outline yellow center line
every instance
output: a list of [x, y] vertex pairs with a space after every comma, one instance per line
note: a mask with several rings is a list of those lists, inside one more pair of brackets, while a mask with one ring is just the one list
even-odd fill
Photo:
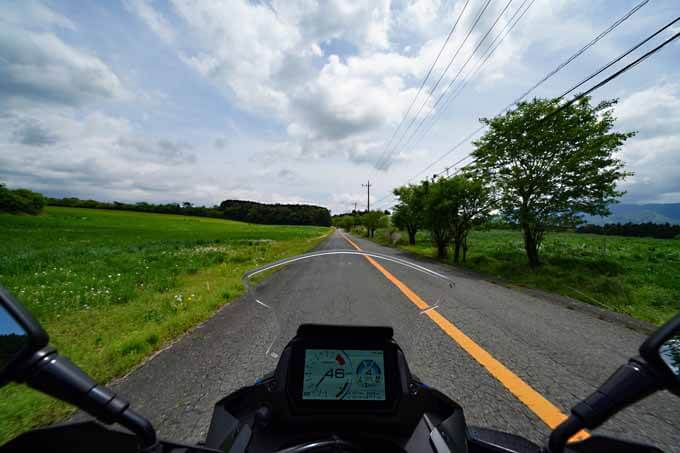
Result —
[[[563, 412], [485, 350], [459, 329], [433, 307], [424, 313], [443, 331], [517, 398], [524, 404], [548, 426], [553, 429], [568, 417]], [[363, 256], [391, 282], [414, 304], [421, 310], [428, 308], [428, 304], [412, 290], [388, 271], [374, 259], [368, 256]], [[572, 437], [572, 441], [587, 439], [590, 435], [585, 431], [581, 431]], [[362, 251], [362, 249], [346, 235], [341, 233], [345, 240], [357, 250]]]

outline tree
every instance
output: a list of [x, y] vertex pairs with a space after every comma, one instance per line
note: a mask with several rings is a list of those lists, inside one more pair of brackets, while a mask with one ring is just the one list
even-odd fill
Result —
[[367, 231], [367, 237], [374, 238], [375, 230], [380, 227], [386, 225], [387, 219], [383, 212], [379, 211], [370, 211], [363, 215], [361, 219], [362, 224], [366, 227]]
[[459, 264], [461, 251], [465, 262], [468, 248], [467, 241], [468, 234], [474, 226], [483, 223], [487, 217], [494, 202], [490, 188], [482, 179], [473, 179], [468, 175], [462, 174], [440, 181], [449, 186], [447, 192], [456, 210], [451, 219], [452, 240], [454, 244], [454, 262]]
[[355, 217], [352, 215], [343, 215], [334, 217], [333, 221], [333, 225], [339, 228], [342, 228], [347, 231], [351, 231], [355, 224]]
[[445, 185], [441, 183], [442, 179], [433, 183], [424, 180], [421, 187], [424, 192], [423, 207], [423, 226], [429, 230], [432, 241], [437, 249], [437, 258], [446, 258], [448, 255], [448, 248], [452, 238], [451, 223], [457, 209], [453, 204], [447, 193]]
[[518, 104], [517, 109], [492, 119], [480, 119], [490, 129], [474, 145], [472, 173], [490, 183], [499, 198], [499, 208], [507, 219], [522, 227], [525, 248], [530, 266], [534, 267], [540, 265], [539, 250], [544, 233], [551, 228], [573, 227], [580, 222], [580, 214], [609, 215], [608, 205], [615, 202], [624, 192], [617, 190], [616, 183], [631, 174], [623, 170], [624, 163], [614, 156], [628, 138], [634, 136], [633, 132], [612, 132], [615, 120], [611, 108], [617, 100], [607, 100], [592, 107], [588, 96], [554, 114], [561, 100], [536, 99]]
[[483, 180], [473, 179], [468, 175], [464, 174], [448, 178], [440, 178], [432, 183], [424, 182], [422, 187], [426, 194], [424, 198], [424, 225], [429, 229], [433, 242], [437, 248], [437, 254], [439, 258], [447, 258], [449, 245], [452, 241], [454, 245], [454, 252], [453, 261], [459, 264], [462, 252], [465, 261], [467, 250], [467, 237], [474, 225], [482, 223], [490, 211], [492, 204], [491, 189]]
[[392, 215], [392, 222], [395, 227], [407, 231], [409, 239], [409, 244], [414, 245], [416, 241], [416, 235], [418, 230], [422, 228], [423, 220], [423, 198], [424, 194], [422, 186], [408, 185], [394, 189], [393, 194], [399, 198], [399, 203], [394, 209]]
[[36, 215], [41, 213], [45, 204], [45, 198], [40, 194], [27, 189], [8, 189], [5, 185], [0, 183], [0, 212], [4, 212], [16, 214], [27, 214]]

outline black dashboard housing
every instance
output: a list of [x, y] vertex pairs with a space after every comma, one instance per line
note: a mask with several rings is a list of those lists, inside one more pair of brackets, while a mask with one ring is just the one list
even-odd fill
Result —
[[[337, 436], [366, 445], [372, 443], [382, 451], [412, 451], [406, 446], [421, 444], [413, 438], [424, 436], [423, 440], [428, 444], [429, 430], [424, 429], [423, 414], [427, 413], [430, 421], [436, 426], [457, 412], [463, 421], [461, 407], [441, 393], [424, 385], [411, 375], [403, 352], [393, 339], [393, 329], [388, 327], [344, 326], [304, 324], [300, 326], [295, 337], [291, 340], [282, 353], [275, 371], [254, 385], [240, 389], [217, 403], [206, 441], [206, 447], [221, 449], [244, 442], [248, 444], [248, 451], [273, 451], [310, 441]], [[304, 351], [309, 348], [381, 350], [385, 352], [386, 401], [314, 401], [302, 400], [299, 390], [302, 384], [301, 370]]]

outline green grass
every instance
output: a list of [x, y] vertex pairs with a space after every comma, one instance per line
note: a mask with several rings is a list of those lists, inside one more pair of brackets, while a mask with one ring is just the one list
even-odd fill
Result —
[[[494, 230], [490, 231], [473, 231], [468, 240], [469, 248], [467, 262], [461, 266], [496, 277], [517, 285], [542, 289], [557, 293], [657, 324], [661, 324], [680, 311], [680, 240], [669, 240], [563, 233], [547, 234], [541, 249], [542, 266], [535, 270], [528, 267], [521, 233], [516, 231]], [[397, 246], [411, 252], [428, 256], [436, 256], [436, 250], [432, 245], [426, 232], [417, 234], [417, 243], [413, 246], [406, 244], [407, 237], [404, 233]], [[384, 244], [389, 242], [385, 231], [377, 231], [375, 240]]]
[[[313, 247], [329, 232], [329, 228], [255, 225], [216, 219], [130, 212], [49, 207], [42, 216], [20, 216], [0, 214], [0, 283], [14, 293], [36, 316], [50, 334], [51, 343], [101, 383], [123, 375], [164, 344], [211, 316], [216, 309], [244, 292], [239, 278], [246, 270], [284, 257], [301, 253]], [[72, 408], [22, 386], [10, 385], [0, 390], [0, 444], [29, 428], [57, 421], [72, 413]]]

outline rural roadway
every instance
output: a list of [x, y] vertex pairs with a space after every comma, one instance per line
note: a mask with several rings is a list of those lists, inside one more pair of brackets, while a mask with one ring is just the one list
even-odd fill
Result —
[[[194, 443], [205, 436], [214, 402], [237, 388], [254, 382], [257, 377], [274, 368], [276, 360], [264, 352], [280, 331], [283, 337], [290, 337], [300, 320], [333, 323], [391, 325], [413, 372], [427, 383], [439, 389], [463, 406], [468, 423], [513, 432], [541, 444], [547, 438], [550, 423], [587, 395], [636, 352], [645, 335], [617, 323], [605, 321], [592, 314], [496, 284], [445, 265], [409, 258], [448, 276], [456, 283], [452, 289], [394, 263], [380, 261], [378, 268], [362, 255], [340, 255], [329, 258], [312, 259], [273, 274], [257, 291], [257, 298], [280, 311], [280, 329], [270, 311], [246, 297], [230, 302], [215, 315], [112, 386], [133, 403], [134, 407], [151, 419], [163, 438]], [[663, 391], [615, 416], [599, 432], [655, 444], [667, 451], [680, 451], [680, 400]], [[318, 249], [356, 249], [408, 258], [405, 253], [336, 231]], [[440, 306], [424, 312], [415, 303]]]

